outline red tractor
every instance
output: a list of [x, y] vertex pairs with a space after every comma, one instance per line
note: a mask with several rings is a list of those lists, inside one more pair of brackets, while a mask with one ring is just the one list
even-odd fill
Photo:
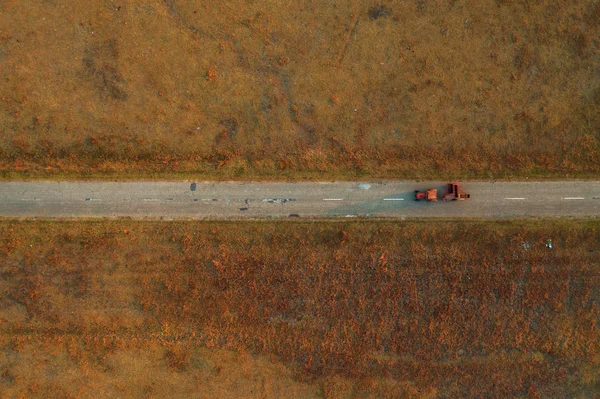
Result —
[[447, 185], [447, 191], [442, 197], [442, 201], [457, 200], [464, 200], [470, 198], [470, 194], [463, 192], [460, 186], [460, 184], [456, 183], [450, 183], [448, 184]]
[[428, 189], [427, 191], [423, 192], [416, 190], [415, 191], [415, 201], [419, 201], [423, 199], [427, 200], [428, 201], [436, 201], [438, 200], [437, 195], [437, 189]]

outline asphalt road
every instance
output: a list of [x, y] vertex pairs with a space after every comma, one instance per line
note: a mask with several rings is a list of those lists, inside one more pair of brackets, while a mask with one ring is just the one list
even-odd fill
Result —
[[554, 217], [559, 216], [600, 217], [600, 181], [544, 182], [467, 182], [462, 184], [463, 190], [471, 194], [471, 199], [463, 201], [414, 202], [414, 191], [437, 187], [441, 193], [445, 190], [445, 182], [417, 182], [384, 181], [368, 183], [343, 182], [314, 183], [188, 182], [0, 182], [0, 217], [118, 217], [123, 216], [161, 218], [236, 218], [307, 217], [330, 216], [349, 217], [360, 216], [383, 217], [490, 217], [496, 218], [519, 217]]

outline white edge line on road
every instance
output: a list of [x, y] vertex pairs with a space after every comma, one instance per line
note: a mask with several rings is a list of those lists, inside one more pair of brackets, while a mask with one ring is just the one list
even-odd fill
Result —
[[523, 200], [526, 198], [504, 198], [507, 200]]
[[403, 198], [385, 198], [382, 200], [387, 201], [402, 201], [405, 199]]
[[327, 199], [323, 199], [323, 201], [341, 201], [344, 199], [340, 198], [325, 198]]
[[562, 199], [566, 200], [583, 200], [586, 198], [582, 197], [566, 197]]

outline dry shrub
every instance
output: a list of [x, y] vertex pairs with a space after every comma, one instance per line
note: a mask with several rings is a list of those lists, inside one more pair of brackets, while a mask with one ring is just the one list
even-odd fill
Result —
[[335, 376], [326, 378], [322, 385], [323, 395], [324, 399], [342, 399], [351, 398], [353, 395], [353, 391], [352, 382], [338, 376]]
[[189, 365], [190, 355], [190, 349], [191, 348], [179, 345], [177, 345], [170, 348], [165, 351], [164, 358], [169, 369], [180, 372], [186, 371]]
[[207, 80], [211, 81], [215, 80], [218, 76], [216, 69], [212, 68], [208, 70], [206, 74], [207, 78]]

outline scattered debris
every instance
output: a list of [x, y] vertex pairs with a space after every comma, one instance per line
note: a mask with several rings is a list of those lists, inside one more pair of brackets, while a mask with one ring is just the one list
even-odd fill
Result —
[[366, 183], [362, 183], [358, 185], [358, 188], [362, 190], [366, 190], [370, 189], [371, 185]]
[[531, 244], [527, 242], [525, 242], [523, 243], [523, 247], [525, 250], [529, 250], [531, 248]]
[[299, 214], [289, 214], [289, 217], [299, 217]]
[[547, 239], [549, 240], [546, 240], [545, 245], [546, 247], [551, 249], [553, 248], [553, 244], [551, 239]]
[[244, 208], [239, 208], [240, 211], [246, 211], [250, 208], [246, 207], [242, 207]]
[[190, 191], [196, 191], [197, 185], [196, 183], [192, 183], [190, 186]]
[[268, 199], [263, 199], [263, 202], [272, 203], [281, 203], [281, 204], [289, 202], [295, 201], [295, 199], [279, 198], [266, 198]]

